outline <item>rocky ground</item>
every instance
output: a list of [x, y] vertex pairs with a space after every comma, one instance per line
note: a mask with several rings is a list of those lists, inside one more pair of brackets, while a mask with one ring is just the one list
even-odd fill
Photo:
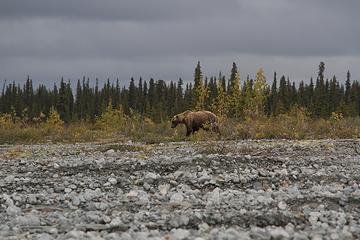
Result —
[[0, 146], [0, 239], [199, 239], [360, 239], [360, 142], [355, 140], [287, 141], [276, 140], [272, 141], [245, 141], [168, 143], [155, 145], [147, 145], [128, 142], [99, 144]]

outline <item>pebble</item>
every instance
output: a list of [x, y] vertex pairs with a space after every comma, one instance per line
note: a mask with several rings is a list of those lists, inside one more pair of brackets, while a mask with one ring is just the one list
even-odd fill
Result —
[[176, 193], [175, 193], [171, 196], [170, 201], [170, 203], [180, 203], [182, 202], [184, 198], [182, 194], [178, 192]]
[[151, 173], [147, 173], [144, 178], [144, 182], [145, 181], [150, 184], [154, 182], [157, 178], [157, 175], [155, 173], [149, 172]]
[[42, 233], [37, 235], [37, 240], [53, 240], [54, 238], [50, 235], [46, 233]]
[[164, 196], [167, 195], [168, 192], [170, 188], [170, 184], [163, 184], [158, 186], [158, 191], [159, 189], [160, 194]]
[[290, 238], [289, 234], [282, 228], [273, 228], [275, 229], [270, 229], [269, 231], [271, 238], [271, 239], [276, 240], [286, 240]]
[[108, 179], [108, 182], [112, 185], [116, 185], [117, 183], [117, 182], [116, 178], [111, 177], [111, 178]]
[[243, 157], [247, 160], [251, 160], [251, 155], [246, 155]]
[[282, 201], [278, 203], [278, 207], [280, 210], [284, 210], [288, 207], [287, 206], [286, 202]]
[[115, 150], [114, 149], [110, 149], [106, 151], [106, 155], [109, 155], [110, 156], [115, 154]]
[[174, 240], [180, 240], [187, 239], [190, 235], [190, 231], [185, 229], [172, 229], [171, 232], [171, 234]]

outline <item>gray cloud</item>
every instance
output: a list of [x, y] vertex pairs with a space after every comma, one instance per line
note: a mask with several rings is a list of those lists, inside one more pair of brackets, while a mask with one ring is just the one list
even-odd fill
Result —
[[99, 20], [112, 21], [116, 20], [121, 21], [154, 21], [167, 20], [194, 19], [207, 16], [210, 17], [219, 14], [225, 14], [231, 12], [239, 3], [235, 0], [229, 0], [225, 5], [221, 1], [213, 0], [197, 0], [193, 1], [189, 0], [176, 1], [160, 0], [153, 0], [149, 1], [145, 0], [72, 0], [33, 0], [29, 1], [25, 0], [4, 0], [0, 2], [0, 17], [9, 19], [26, 18], [51, 18], [72, 19]]
[[310, 74], [315, 73], [318, 62], [325, 61], [329, 72], [341, 75], [350, 68], [355, 78], [360, 76], [358, 65], [360, 61], [360, 32], [357, 27], [360, 17], [356, 11], [360, 6], [360, 2], [356, 0], [337, 1], [333, 0], [231, 0], [227, 1], [205, 0], [170, 1], [166, 0], [140, 0], [126, 1], [106, 0], [102, 1], [88, 0], [35, 0], [31, 1], [5, 0], [0, 2], [0, 79], [21, 80], [28, 74], [39, 81], [55, 81], [62, 75], [72, 79], [87, 75], [102, 78], [117, 77], [126, 82], [132, 75], [176, 80], [181, 76], [191, 80], [195, 64], [199, 59], [203, 64], [205, 75], [216, 74], [220, 70], [227, 73], [235, 60], [244, 75], [254, 73], [258, 67], [263, 67], [270, 77], [272, 71], [284, 72], [296, 79], [308, 79]]

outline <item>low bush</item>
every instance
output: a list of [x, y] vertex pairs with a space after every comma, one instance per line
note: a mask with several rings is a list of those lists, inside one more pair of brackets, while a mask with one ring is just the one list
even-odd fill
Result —
[[65, 125], [56, 111], [52, 109], [47, 119], [31, 123], [33, 124], [26, 123], [13, 114], [6, 114], [0, 115], [0, 144], [47, 142], [83, 142], [103, 140], [130, 140], [154, 143], [173, 141], [200, 141], [250, 139], [310, 139], [333, 138], [360, 138], [360, 118], [344, 118], [342, 114], [338, 112], [332, 113], [330, 119], [311, 119], [305, 109], [296, 107], [292, 109], [287, 113], [272, 117], [261, 116], [253, 117], [248, 117], [241, 120], [223, 117], [219, 116], [220, 134], [201, 130], [197, 132], [189, 137], [185, 137], [186, 131], [185, 126], [181, 125], [174, 129], [171, 128], [170, 122], [155, 123], [151, 119], [144, 117], [137, 113], [131, 112], [126, 116], [122, 109], [114, 109], [109, 105], [103, 115], [98, 118], [93, 122], [87, 121], [76, 122]]

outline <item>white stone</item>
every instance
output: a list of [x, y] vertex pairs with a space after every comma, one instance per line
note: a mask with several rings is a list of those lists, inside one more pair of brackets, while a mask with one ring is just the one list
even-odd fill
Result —
[[46, 233], [40, 233], [42, 234], [38, 234], [36, 239], [39, 240], [53, 240], [54, 238], [50, 235]]
[[114, 149], [110, 149], [106, 151], [106, 155], [114, 155], [115, 151]]
[[200, 176], [198, 180], [200, 183], [203, 182], [211, 180], [210, 174], [209, 176], [207, 172], [204, 168], [203, 170], [200, 174]]
[[39, 226], [40, 224], [40, 220], [38, 216], [31, 214], [30, 214], [26, 216], [20, 216], [16, 217], [15, 221], [17, 225], [30, 226]]
[[164, 185], [160, 185], [159, 184], [158, 189], [161, 195], [165, 196], [168, 192], [170, 188], [170, 184], [162, 184]]
[[111, 226], [120, 226], [122, 223], [122, 219], [121, 221], [120, 217], [115, 217], [117, 218], [112, 219], [110, 223]]
[[174, 194], [171, 196], [170, 202], [173, 203], [178, 203], [182, 202], [184, 198], [182, 194], [178, 192]]
[[187, 239], [190, 235], [190, 231], [185, 229], [172, 229], [171, 232], [171, 234], [175, 240], [180, 240]]
[[278, 203], [278, 207], [280, 210], [284, 210], [288, 207], [287, 206], [286, 202], [282, 201]]
[[116, 178], [111, 177], [111, 178], [108, 179], [108, 182], [112, 185], [116, 185], [117, 183], [117, 182]]
[[270, 236], [271, 234], [271, 239], [278, 240], [283, 240], [290, 239], [290, 237], [288, 233], [283, 229], [279, 227], [278, 228], [272, 229], [269, 230]]
[[125, 195], [129, 198], [132, 198], [137, 197], [138, 193], [138, 190], [131, 190], [130, 192]]
[[15, 181], [15, 177], [12, 175], [10, 175], [8, 176], [3, 180], [7, 183], [11, 183]]
[[243, 157], [247, 160], [250, 160], [251, 159], [251, 155], [246, 155]]
[[173, 175], [175, 179], [177, 179], [185, 173], [181, 171], [176, 171]]
[[73, 230], [69, 232], [65, 235], [65, 239], [83, 239], [85, 234], [83, 231], [82, 231]]
[[88, 201], [101, 196], [102, 194], [101, 190], [99, 189], [94, 190], [90, 189], [86, 189], [83, 195], [84, 199]]
[[149, 202], [148, 194], [144, 191], [142, 190], [138, 190], [137, 195], [139, 202], [144, 203], [145, 203]]
[[155, 181], [157, 179], [157, 175], [151, 172], [149, 172], [149, 173], [145, 175], [144, 180], [145, 181], [149, 183], [151, 183]]
[[220, 203], [220, 190], [219, 188], [215, 188], [209, 195], [208, 202], [207, 200], [207, 205], [218, 204]]

